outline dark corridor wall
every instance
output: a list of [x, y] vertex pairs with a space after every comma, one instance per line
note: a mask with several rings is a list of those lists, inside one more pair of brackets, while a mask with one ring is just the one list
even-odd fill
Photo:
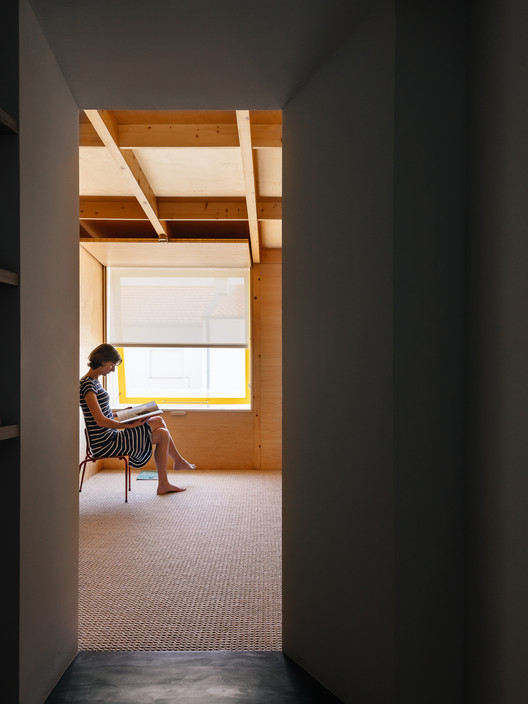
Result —
[[393, 701], [394, 673], [394, 515], [392, 358], [393, 354], [393, 184], [394, 24], [391, 3], [386, 3], [351, 31], [348, 39], [284, 108], [283, 266], [283, 532], [284, 650], [345, 702], [384, 704]]
[[528, 266], [528, 4], [522, 0], [488, 0], [472, 3], [469, 27], [470, 91], [469, 147], [470, 163], [468, 306], [468, 402], [467, 525], [468, 701], [472, 704], [519, 704], [528, 700]]
[[459, 0], [435, 1], [399, 0], [395, 5], [394, 294], [394, 456], [396, 583], [395, 702], [462, 703], [464, 694], [464, 482], [466, 206], [467, 192], [466, 124], [467, 115], [466, 28], [465, 3]]
[[463, 3], [401, 2], [379, 4], [285, 108], [284, 249], [284, 519], [285, 651], [331, 688], [344, 702], [458, 704], [464, 700], [464, 388], [466, 224], [466, 20]]

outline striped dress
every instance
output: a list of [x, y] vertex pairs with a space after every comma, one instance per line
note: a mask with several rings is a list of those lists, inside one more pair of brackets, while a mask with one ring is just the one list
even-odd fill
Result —
[[110, 408], [110, 397], [98, 380], [86, 376], [80, 379], [80, 403], [83, 413], [86, 426], [90, 440], [90, 448], [94, 457], [106, 457], [118, 455], [128, 455], [131, 467], [138, 468], [144, 466], [152, 456], [152, 432], [148, 423], [132, 428], [124, 426], [123, 429], [105, 428], [97, 425], [89, 409], [85, 399], [86, 394], [91, 390], [95, 393], [103, 414], [107, 417], [112, 419], [113, 415]]

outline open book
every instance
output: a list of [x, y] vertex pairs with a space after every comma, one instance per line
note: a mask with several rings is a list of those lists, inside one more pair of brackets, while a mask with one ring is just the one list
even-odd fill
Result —
[[141, 418], [145, 418], [159, 414], [163, 412], [154, 401], [141, 405], [125, 409], [115, 412], [115, 417], [118, 422], [125, 423], [133, 421]]

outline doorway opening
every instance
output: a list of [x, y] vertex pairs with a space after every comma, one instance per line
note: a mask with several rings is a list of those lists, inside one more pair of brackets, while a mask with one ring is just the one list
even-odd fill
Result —
[[[280, 569], [281, 377], [282, 111], [124, 111], [88, 110], [80, 112], [80, 173], [81, 375], [85, 373], [87, 354], [102, 341], [118, 343], [108, 325], [108, 273], [112, 268], [177, 270], [203, 279], [215, 269], [248, 271], [247, 327], [249, 332], [245, 354], [232, 355], [247, 367], [247, 404], [237, 406], [232, 397], [208, 394], [177, 399], [172, 395], [162, 407], [165, 421], [182, 455], [198, 465], [198, 471], [178, 474], [178, 484], [187, 484], [185, 495], [157, 498], [151, 482], [134, 471], [129, 502], [123, 502], [119, 461], [97, 461], [81, 495], [81, 562], [80, 649], [109, 650], [280, 650]], [[157, 367], [146, 374], [150, 384], [190, 385], [181, 350], [189, 349], [193, 340], [181, 337], [167, 345], [158, 339], [150, 339]], [[234, 329], [233, 297], [217, 290], [215, 301], [203, 304], [218, 313], [212, 324], [228, 319]], [[171, 290], [157, 291], [160, 308], [171, 318], [175, 305]], [[219, 360], [233, 342], [223, 339], [212, 356]], [[122, 379], [117, 381], [114, 405], [121, 403]], [[80, 424], [81, 453], [84, 457], [84, 427]], [[206, 364], [195, 375], [212, 373]], [[176, 367], [170, 350], [178, 350]], [[105, 613], [106, 624], [93, 615]], [[155, 470], [152, 460], [142, 470]], [[134, 340], [131, 349], [141, 346]]]

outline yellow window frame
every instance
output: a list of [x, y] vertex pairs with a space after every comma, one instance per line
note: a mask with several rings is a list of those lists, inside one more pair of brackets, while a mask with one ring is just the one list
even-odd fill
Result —
[[148, 397], [130, 397], [126, 396], [126, 386], [125, 353], [123, 347], [117, 347], [118, 351], [122, 359], [122, 363], [117, 367], [118, 377], [119, 400], [120, 404], [130, 404], [135, 405], [144, 403], [148, 401], [155, 401], [158, 405], [165, 404], [175, 404], [179, 405], [183, 404], [222, 405], [251, 405], [250, 373], [250, 355], [249, 346], [245, 351], [245, 387], [246, 393], [245, 397], [225, 398], [178, 398], [174, 397], [166, 398], [159, 397], [155, 398]]

